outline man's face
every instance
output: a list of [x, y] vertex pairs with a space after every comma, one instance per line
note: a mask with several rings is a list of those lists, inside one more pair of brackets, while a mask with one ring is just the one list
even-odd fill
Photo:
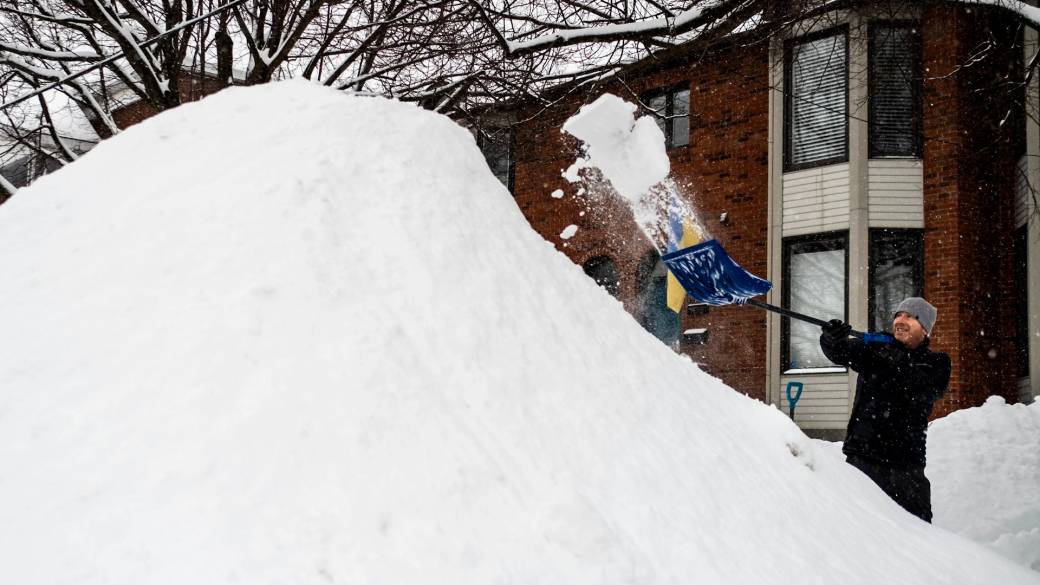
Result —
[[900, 311], [896, 315], [893, 324], [894, 337], [910, 349], [915, 349], [923, 342], [927, 335], [924, 329], [917, 319], [905, 312]]

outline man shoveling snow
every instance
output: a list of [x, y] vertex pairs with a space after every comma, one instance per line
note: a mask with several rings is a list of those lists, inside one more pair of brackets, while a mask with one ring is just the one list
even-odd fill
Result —
[[[931, 520], [929, 485], [923, 471], [925, 463], [925, 428], [934, 401], [942, 394], [949, 380], [950, 364], [946, 354], [927, 352], [928, 336], [935, 319], [935, 310], [922, 299], [907, 299], [895, 320], [895, 338], [887, 334], [858, 332], [839, 320], [831, 323], [754, 299], [771, 289], [772, 284], [751, 274], [734, 262], [717, 241], [706, 241], [664, 254], [662, 259], [690, 295], [701, 302], [712, 305], [747, 304], [821, 326], [835, 340], [830, 354], [837, 363], [846, 366], [851, 356], [856, 368], [864, 370], [846, 445], [850, 463], [861, 469], [907, 510], [924, 519]], [[680, 198], [668, 180], [668, 157], [662, 146], [663, 137], [648, 117], [635, 118], [636, 107], [608, 94], [587, 105], [564, 124], [563, 130], [582, 140], [582, 156], [565, 176], [577, 181], [574, 168], [597, 167], [614, 188], [621, 201], [628, 205], [649, 240], [663, 252], [662, 233], [668, 232], [660, 219], [673, 216], [671, 204]], [[901, 377], [890, 384], [896, 392], [906, 391], [904, 397], [895, 397], [880, 380], [878, 371], [898, 370]], [[866, 365], [860, 354], [866, 352], [872, 356]], [[659, 197], [670, 185], [673, 191], [666, 197]], [[886, 400], [906, 403], [888, 405]], [[598, 181], [596, 174], [588, 179]]]
[[920, 297], [910, 297], [901, 302], [896, 310], [893, 323], [894, 341], [890, 343], [867, 343], [850, 335], [851, 325], [835, 318], [824, 326], [820, 341], [824, 353], [833, 363], [849, 367], [859, 374], [855, 399], [843, 448], [849, 463], [864, 472], [896, 502], [910, 513], [928, 522], [932, 519], [930, 483], [925, 475], [927, 424], [934, 404], [947, 389], [951, 371], [949, 355], [929, 350], [930, 335], [937, 316], [936, 308]]

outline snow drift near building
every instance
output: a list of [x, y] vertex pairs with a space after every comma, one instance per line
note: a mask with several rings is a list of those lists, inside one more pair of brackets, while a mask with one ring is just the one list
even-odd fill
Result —
[[983, 406], [955, 412], [931, 423], [928, 434], [928, 466], [926, 472], [933, 485], [934, 523], [983, 543], [1024, 565], [1040, 572], [1040, 498], [1035, 491], [1040, 484], [1040, 401], [1030, 405], [1008, 404], [1001, 397], [990, 397]]
[[616, 302], [531, 230], [464, 130], [441, 116], [385, 100], [352, 98], [301, 81], [228, 91], [156, 117], [100, 145], [83, 159], [27, 188], [0, 209], [0, 541], [4, 581], [29, 584], [342, 583], [389, 584], [780, 583], [1037, 583], [1037, 575], [976, 544], [907, 516], [858, 472], [824, 455], [781, 413], [732, 391], [646, 334]]

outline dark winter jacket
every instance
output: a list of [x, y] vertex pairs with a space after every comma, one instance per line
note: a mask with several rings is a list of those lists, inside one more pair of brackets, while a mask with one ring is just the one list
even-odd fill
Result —
[[914, 350], [909, 350], [899, 342], [892, 344], [866, 344], [856, 337], [834, 342], [823, 335], [820, 346], [832, 362], [849, 367], [859, 373], [856, 395], [843, 449], [846, 455], [858, 455], [890, 466], [908, 469], [925, 467], [926, 461], [926, 434], [927, 424], [934, 402], [940, 398], [948, 386], [951, 369], [949, 355], [930, 351], [928, 338]]

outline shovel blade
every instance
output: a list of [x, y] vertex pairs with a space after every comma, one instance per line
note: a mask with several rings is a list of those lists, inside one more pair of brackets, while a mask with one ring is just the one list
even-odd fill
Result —
[[663, 255], [662, 260], [686, 291], [696, 300], [709, 305], [718, 306], [732, 304], [742, 304], [750, 298], [764, 294], [772, 288], [771, 282], [751, 274], [732, 259], [715, 239]]

